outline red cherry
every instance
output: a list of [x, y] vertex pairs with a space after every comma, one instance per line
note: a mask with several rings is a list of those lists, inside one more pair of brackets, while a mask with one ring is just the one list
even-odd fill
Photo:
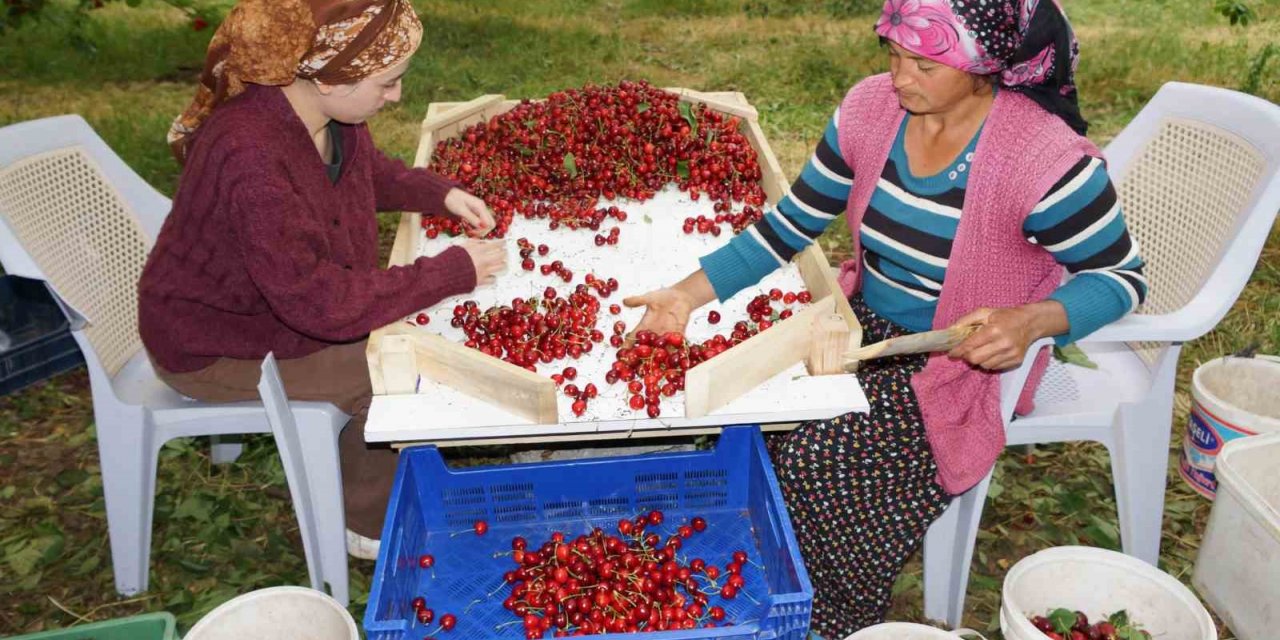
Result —
[[456, 627], [456, 617], [452, 614], [444, 614], [440, 620], [440, 627], [446, 631], [450, 631]]
[[718, 324], [721, 320], [721, 314], [717, 311], [713, 310], [708, 313], [707, 319], [710, 324]]
[[416, 617], [420, 624], [430, 624], [434, 618], [434, 613], [432, 609], [426, 608], [416, 609]]
[[562, 373], [563, 377], [567, 380], [572, 380], [576, 379], [577, 371], [575, 367], [570, 366], [565, 368]]
[[424, 597], [418, 596], [420, 597], [415, 597], [412, 601], [412, 606], [413, 610], [417, 611], [425, 608], [426, 603]]
[[707, 527], [707, 523], [704, 518], [700, 517], [696, 517], [691, 520], [691, 525], [694, 531], [699, 532], [705, 531]]
[[430, 554], [424, 554], [420, 556], [418, 563], [419, 563], [420, 568], [429, 569], [433, 567], [435, 562], [434, 556]]
[[585, 412], [587, 405], [586, 401], [579, 399], [572, 403], [571, 409], [575, 416], [582, 416]]
[[487, 522], [483, 520], [477, 520], [473, 525], [473, 529], [477, 536], [481, 536], [485, 535], [490, 527]]
[[664, 517], [662, 511], [658, 510], [650, 511], [647, 516], [648, 525], [655, 526], [660, 525], [663, 521]]
[[201, 31], [207, 28], [209, 24], [205, 19], [200, 17], [195, 17], [192, 22], [192, 29], [196, 31]]
[[420, 326], [425, 326], [430, 322], [430, 318], [427, 314], [423, 313], [418, 313], [415, 319], [416, 324]]

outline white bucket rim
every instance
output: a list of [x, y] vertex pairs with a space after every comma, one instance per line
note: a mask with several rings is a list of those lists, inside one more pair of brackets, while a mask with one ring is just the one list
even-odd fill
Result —
[[1269, 431], [1280, 429], [1280, 418], [1261, 415], [1240, 407], [1234, 403], [1227, 401], [1210, 391], [1203, 381], [1202, 376], [1207, 371], [1223, 366], [1229, 361], [1247, 361], [1260, 362], [1272, 365], [1280, 372], [1280, 356], [1259, 354], [1249, 358], [1236, 357], [1228, 355], [1213, 359], [1200, 365], [1194, 370], [1192, 378], [1192, 396], [1199, 395], [1219, 406], [1231, 408], [1254, 418]]
[[[1236, 469], [1231, 459], [1255, 448], [1280, 446], [1280, 432], [1275, 432], [1234, 439], [1226, 443], [1217, 457], [1215, 468], [1215, 474], [1218, 478], [1217, 494], [1228, 492], [1238, 501], [1245, 505], [1250, 516], [1257, 521], [1276, 538], [1280, 540], [1280, 532], [1277, 532], [1271, 522], [1280, 521], [1280, 512], [1270, 505], [1264, 496], [1257, 491]], [[1268, 515], [1273, 519], [1268, 521]]]
[[313, 599], [322, 602], [339, 613], [346, 624], [352, 638], [359, 638], [359, 631], [350, 612], [328, 594], [311, 588], [299, 586], [278, 586], [254, 590], [236, 597], [219, 605], [201, 618], [183, 637], [191, 637], [208, 626], [217, 622], [216, 614], [221, 617], [257, 600], [283, 594], [291, 594]]
[[859, 640], [870, 637], [873, 632], [886, 632], [890, 631], [901, 632], [908, 632], [912, 631], [935, 634], [940, 638], [948, 638], [957, 639], [961, 637], [950, 631], [923, 624], [906, 622], [886, 622], [862, 629], [849, 636], [843, 640]]
[[1022, 631], [1032, 631], [1039, 633], [1025, 616], [1024, 608], [1019, 605], [1012, 593], [1012, 587], [1023, 574], [1041, 565], [1068, 561], [1077, 562], [1084, 561], [1107, 565], [1132, 571], [1165, 588], [1191, 609], [1199, 625], [1201, 636], [1217, 637], [1217, 630], [1206, 607], [1186, 585], [1164, 572], [1138, 559], [1119, 552], [1094, 547], [1076, 546], [1060, 546], [1043, 550], [1025, 557], [1013, 565], [1007, 573], [1002, 586], [1001, 612], [1018, 613], [1012, 619], [1002, 618], [1005, 623]]

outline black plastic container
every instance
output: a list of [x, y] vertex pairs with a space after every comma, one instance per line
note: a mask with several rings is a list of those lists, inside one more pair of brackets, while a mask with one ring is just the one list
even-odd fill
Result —
[[0, 330], [4, 335], [0, 337], [0, 396], [9, 394], [83, 364], [83, 357], [70, 331], [68, 320], [42, 281], [6, 275], [0, 278]]

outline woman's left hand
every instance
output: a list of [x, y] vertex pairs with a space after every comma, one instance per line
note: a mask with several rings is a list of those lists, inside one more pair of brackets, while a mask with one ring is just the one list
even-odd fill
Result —
[[468, 227], [468, 235], [472, 237], [482, 237], [491, 231], [495, 225], [493, 214], [481, 199], [461, 189], [455, 187], [447, 193], [444, 202], [446, 208], [449, 212], [462, 220]]
[[1001, 371], [1017, 367], [1021, 364], [1030, 345], [1039, 338], [1064, 333], [1070, 328], [1064, 308], [1056, 301], [1045, 301], [1016, 307], [994, 309], [980, 308], [958, 319], [954, 325], [982, 324], [980, 328], [947, 354], [950, 358], [966, 360], [971, 365], [994, 371]]

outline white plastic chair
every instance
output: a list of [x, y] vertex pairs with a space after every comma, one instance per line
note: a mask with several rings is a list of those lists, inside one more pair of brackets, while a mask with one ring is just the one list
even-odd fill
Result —
[[[265, 433], [269, 428], [262, 405], [257, 402], [211, 405], [185, 398], [158, 379], [140, 341], [137, 328], [137, 284], [147, 255], [170, 208], [170, 202], [129, 169], [79, 116], [61, 116], [0, 127], [0, 262], [7, 273], [45, 281], [71, 319], [72, 330], [89, 370], [116, 590], [130, 596], [147, 588], [158, 451], [167, 440], [180, 437]], [[326, 414], [309, 413], [307, 417], [325, 425], [346, 423], [347, 417], [332, 406]], [[240, 444], [218, 444], [215, 438], [213, 461], [229, 461], [239, 454]]]
[[[1175, 375], [1182, 344], [1206, 334], [1224, 317], [1248, 282], [1280, 208], [1280, 106], [1252, 96], [1219, 88], [1168, 82], [1106, 149], [1108, 168], [1118, 187], [1123, 213], [1145, 259], [1151, 293], [1143, 308], [1081, 340], [1080, 346], [1098, 366], [1098, 370], [1052, 363], [1036, 394], [1036, 410], [1007, 424], [1008, 445], [1088, 440], [1103, 443], [1110, 452], [1123, 551], [1153, 565], [1158, 562], [1169, 455]], [[925, 616], [960, 624], [974, 544], [991, 476], [953, 502], [943, 517], [929, 529], [924, 546]], [[1003, 375], [1002, 390], [1006, 417], [1026, 377], [1026, 368]]]
[[349, 579], [345, 538], [345, 517], [338, 440], [343, 423], [334, 422], [331, 429], [297, 427], [300, 421], [313, 427], [322, 422], [332, 406], [325, 403], [289, 401], [273, 354], [268, 354], [261, 365], [262, 373], [258, 388], [287, 478], [302, 540], [312, 588], [323, 592], [327, 582], [331, 596], [345, 607], [349, 601]]

